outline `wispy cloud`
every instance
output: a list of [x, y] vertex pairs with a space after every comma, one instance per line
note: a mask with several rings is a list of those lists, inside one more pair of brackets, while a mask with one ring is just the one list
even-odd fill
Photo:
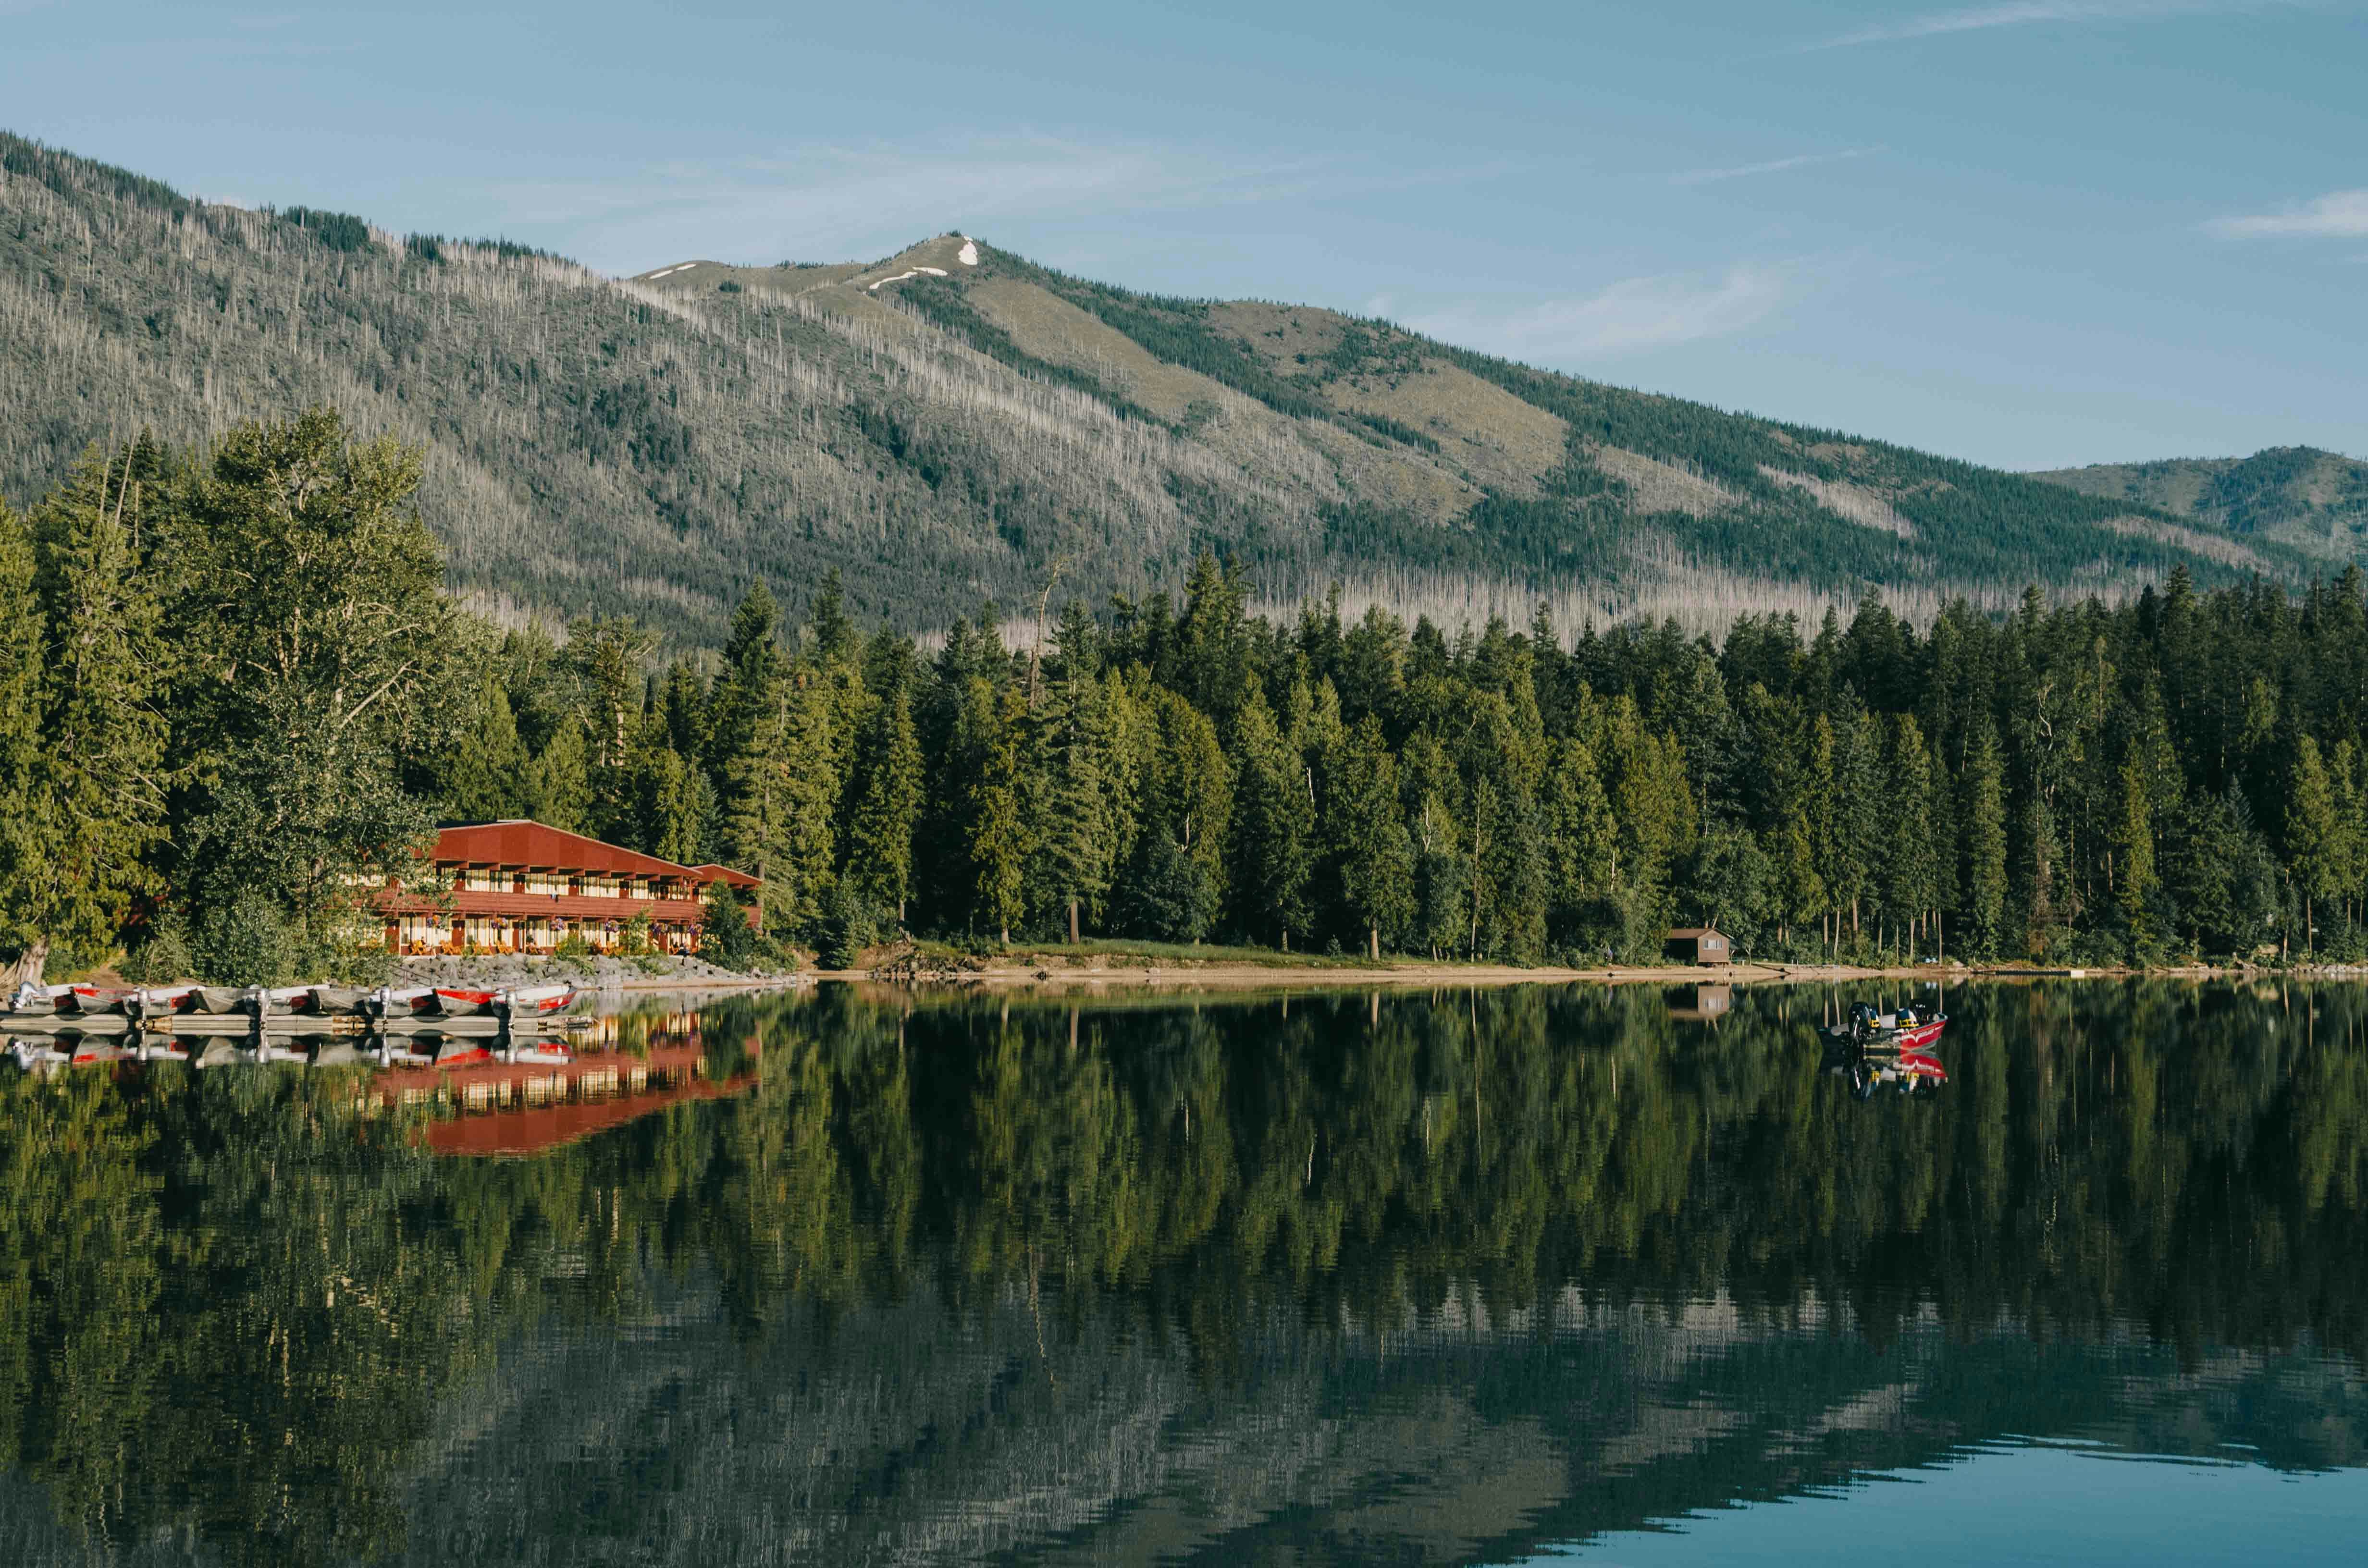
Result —
[[1701, 185], [1781, 172], [1802, 167], [1859, 158], [1882, 151], [1876, 147], [1864, 147], [1832, 153], [1805, 154], [1733, 167], [1689, 171], [1670, 176], [1670, 183], [1681, 186]]
[[2258, 11], [2283, 4], [2309, 4], [2312, 0], [2007, 0], [2003, 3], [1904, 17], [1803, 46], [1809, 51], [1859, 46], [2034, 24], [2135, 22], [2210, 14]]
[[2306, 203], [2274, 213], [2223, 217], [2205, 225], [2210, 233], [2227, 238], [2298, 237], [2368, 238], [2368, 187], [2329, 193]]
[[1531, 360], [1559, 361], [1630, 353], [1740, 333], [1757, 324], [1782, 307], [1793, 295], [1790, 277], [1782, 271], [1739, 265], [1716, 280], [1678, 276], [1644, 277], [1623, 280], [1596, 293], [1505, 309], [1475, 305], [1456, 307], [1411, 318], [1407, 325], [1436, 338]]

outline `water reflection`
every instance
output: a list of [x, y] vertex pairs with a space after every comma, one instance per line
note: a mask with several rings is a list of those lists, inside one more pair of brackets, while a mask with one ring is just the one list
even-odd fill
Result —
[[2309, 1471], [2363, 1462], [2368, 1296], [2368, 991], [2087, 984], [1953, 991], [1945, 1092], [1860, 1103], [1818, 1041], [1827, 997], [1743, 988], [1719, 1000], [1591, 989], [1090, 1005], [848, 991], [632, 1013], [607, 1025], [613, 1085], [438, 1096], [364, 1066], [198, 1071], [173, 1062], [0, 1084], [0, 1559], [15, 1562], [848, 1562], [1014, 1555], [1059, 1561], [1496, 1561], [1711, 1508], [1946, 1461], [2010, 1433]]

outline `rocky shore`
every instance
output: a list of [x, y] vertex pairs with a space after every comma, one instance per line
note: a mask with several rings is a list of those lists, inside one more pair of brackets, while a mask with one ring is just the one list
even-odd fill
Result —
[[795, 974], [750, 973], [725, 969], [695, 957], [679, 955], [644, 959], [601, 957], [565, 959], [529, 955], [486, 955], [469, 957], [416, 957], [399, 960], [394, 986], [449, 985], [492, 988], [563, 981], [598, 991], [700, 989], [713, 987], [777, 988], [806, 983]]

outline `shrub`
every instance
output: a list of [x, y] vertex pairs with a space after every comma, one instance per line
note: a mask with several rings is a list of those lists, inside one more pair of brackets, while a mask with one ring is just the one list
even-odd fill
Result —
[[597, 950], [581, 931], [569, 931], [554, 948], [552, 955], [554, 959], [571, 960], [587, 960], [595, 958]]
[[745, 970], [757, 950], [759, 937], [747, 924], [747, 903], [732, 887], [721, 882], [712, 885], [705, 899], [700, 949], [701, 958], [726, 969]]
[[819, 959], [825, 968], [844, 971], [855, 968], [863, 951], [878, 939], [878, 923], [875, 912], [842, 881], [825, 897]]
[[177, 911], [164, 911], [149, 924], [144, 938], [126, 958], [119, 971], [132, 984], [154, 984], [177, 980], [194, 973], [188, 923]]
[[204, 912], [197, 924], [192, 947], [193, 966], [200, 979], [222, 985], [279, 985], [294, 979], [295, 943], [288, 923], [268, 895], [251, 890]]

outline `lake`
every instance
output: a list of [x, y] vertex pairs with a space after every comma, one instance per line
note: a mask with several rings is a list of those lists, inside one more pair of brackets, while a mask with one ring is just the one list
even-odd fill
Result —
[[0, 1078], [0, 1562], [35, 1564], [1807, 1562], [2358, 1562], [2368, 1489], [2368, 987], [2088, 982], [1951, 987], [1943, 1086], [1858, 1085], [1820, 1051], [1818, 1023], [1873, 990], [1567, 987], [1244, 995], [909, 994], [842, 986], [723, 1003], [650, 1002], [602, 1021], [598, 1043], [622, 1070], [569, 1086], [510, 1068], [453, 1095], [359, 1065], [138, 1063]]

